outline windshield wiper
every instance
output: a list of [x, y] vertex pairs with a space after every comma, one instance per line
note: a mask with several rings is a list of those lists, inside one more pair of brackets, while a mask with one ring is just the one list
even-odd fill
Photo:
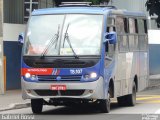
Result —
[[59, 24], [57, 32], [50, 40], [48, 44], [43, 51], [41, 55], [41, 58], [44, 58], [50, 48], [56, 43], [55, 48], [56, 48], [59, 37], [60, 30], [60, 26]]
[[73, 53], [75, 58], [78, 59], [79, 59], [79, 57], [75, 52], [69, 38], [68, 31], [70, 24], [68, 24], [66, 30], [63, 43], [63, 49], [64, 47], [64, 46], [66, 39]]

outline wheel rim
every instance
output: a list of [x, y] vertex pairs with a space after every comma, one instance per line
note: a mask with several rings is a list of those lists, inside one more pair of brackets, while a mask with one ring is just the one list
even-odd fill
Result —
[[110, 100], [111, 102], [110, 97], [110, 93], [108, 91], [108, 95], [107, 106], [109, 112], [110, 110]]
[[136, 86], [134, 84], [132, 96], [133, 104], [137, 103], [136, 102]]

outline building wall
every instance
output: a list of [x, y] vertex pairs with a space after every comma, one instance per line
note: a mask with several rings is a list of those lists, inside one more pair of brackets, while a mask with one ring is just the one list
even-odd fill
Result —
[[7, 90], [12, 89], [17, 89], [21, 87], [21, 78], [20, 73], [21, 69], [21, 53], [22, 47], [18, 42], [18, 35], [23, 32], [25, 31], [26, 25], [22, 24], [12, 24], [4, 23], [3, 27], [4, 29], [3, 38], [4, 50], [4, 54], [6, 57], [6, 63], [7, 74], [6, 78], [7, 80], [6, 85]]
[[4, 5], [3, 3], [4, 7], [4, 23], [14, 23], [18, 24], [16, 23], [20, 24], [23, 24], [23, 12], [24, 14], [23, 10], [24, 4], [23, 5], [24, 1], [25, 0], [4, 0]]
[[5, 86], [4, 88], [5, 85], [4, 84], [4, 78], [3, 63], [3, 0], [0, 0], [0, 94], [4, 94], [5, 89], [4, 91]]
[[[4, 51], [4, 56], [6, 56], [6, 80], [6, 86], [7, 90], [12, 89], [17, 89], [21, 87], [21, 83], [20, 78], [21, 80], [20, 72], [21, 66], [21, 49], [22, 49], [18, 42], [18, 37], [19, 33], [24, 32], [25, 30], [26, 25], [24, 19], [24, 13], [25, 15], [26, 11], [24, 11], [24, 1], [26, 0], [4, 0], [4, 4], [0, 2], [0, 6], [4, 7], [3, 11], [4, 15], [4, 19], [1, 18], [2, 15], [0, 15], [0, 23], [3, 19], [4, 25], [0, 24], [0, 35], [3, 35], [2, 34], [2, 25], [4, 30], [3, 36], [3, 40], [0, 39], [0, 75], [1, 77], [3, 73], [1, 71], [1, 53], [3, 53], [1, 49], [5, 50]], [[39, 8], [53, 7], [54, 3], [53, 4], [52, 0], [38, 0], [40, 4], [39, 3]], [[0, 86], [2, 85], [1, 81], [4, 82], [4, 80], [0, 80]], [[4, 44], [4, 49], [1, 45]], [[0, 89], [1, 91], [1, 86]], [[4, 87], [3, 85], [2, 87]], [[0, 0], [1, 1], [3, 0]], [[1, 39], [1, 36], [0, 37]]]

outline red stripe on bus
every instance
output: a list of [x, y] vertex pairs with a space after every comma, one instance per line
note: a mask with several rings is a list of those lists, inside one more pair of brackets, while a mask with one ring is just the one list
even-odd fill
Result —
[[21, 70], [21, 74], [23, 77], [26, 73], [30, 73], [32, 75], [51, 75], [53, 71], [53, 68], [22, 68]]

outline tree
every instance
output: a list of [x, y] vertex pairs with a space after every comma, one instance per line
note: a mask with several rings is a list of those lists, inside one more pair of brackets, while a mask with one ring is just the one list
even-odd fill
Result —
[[160, 0], [147, 0], [146, 4], [147, 10], [148, 11], [149, 11], [150, 16], [158, 15], [157, 16], [159, 17], [156, 19], [157, 24], [157, 27], [160, 28]]

